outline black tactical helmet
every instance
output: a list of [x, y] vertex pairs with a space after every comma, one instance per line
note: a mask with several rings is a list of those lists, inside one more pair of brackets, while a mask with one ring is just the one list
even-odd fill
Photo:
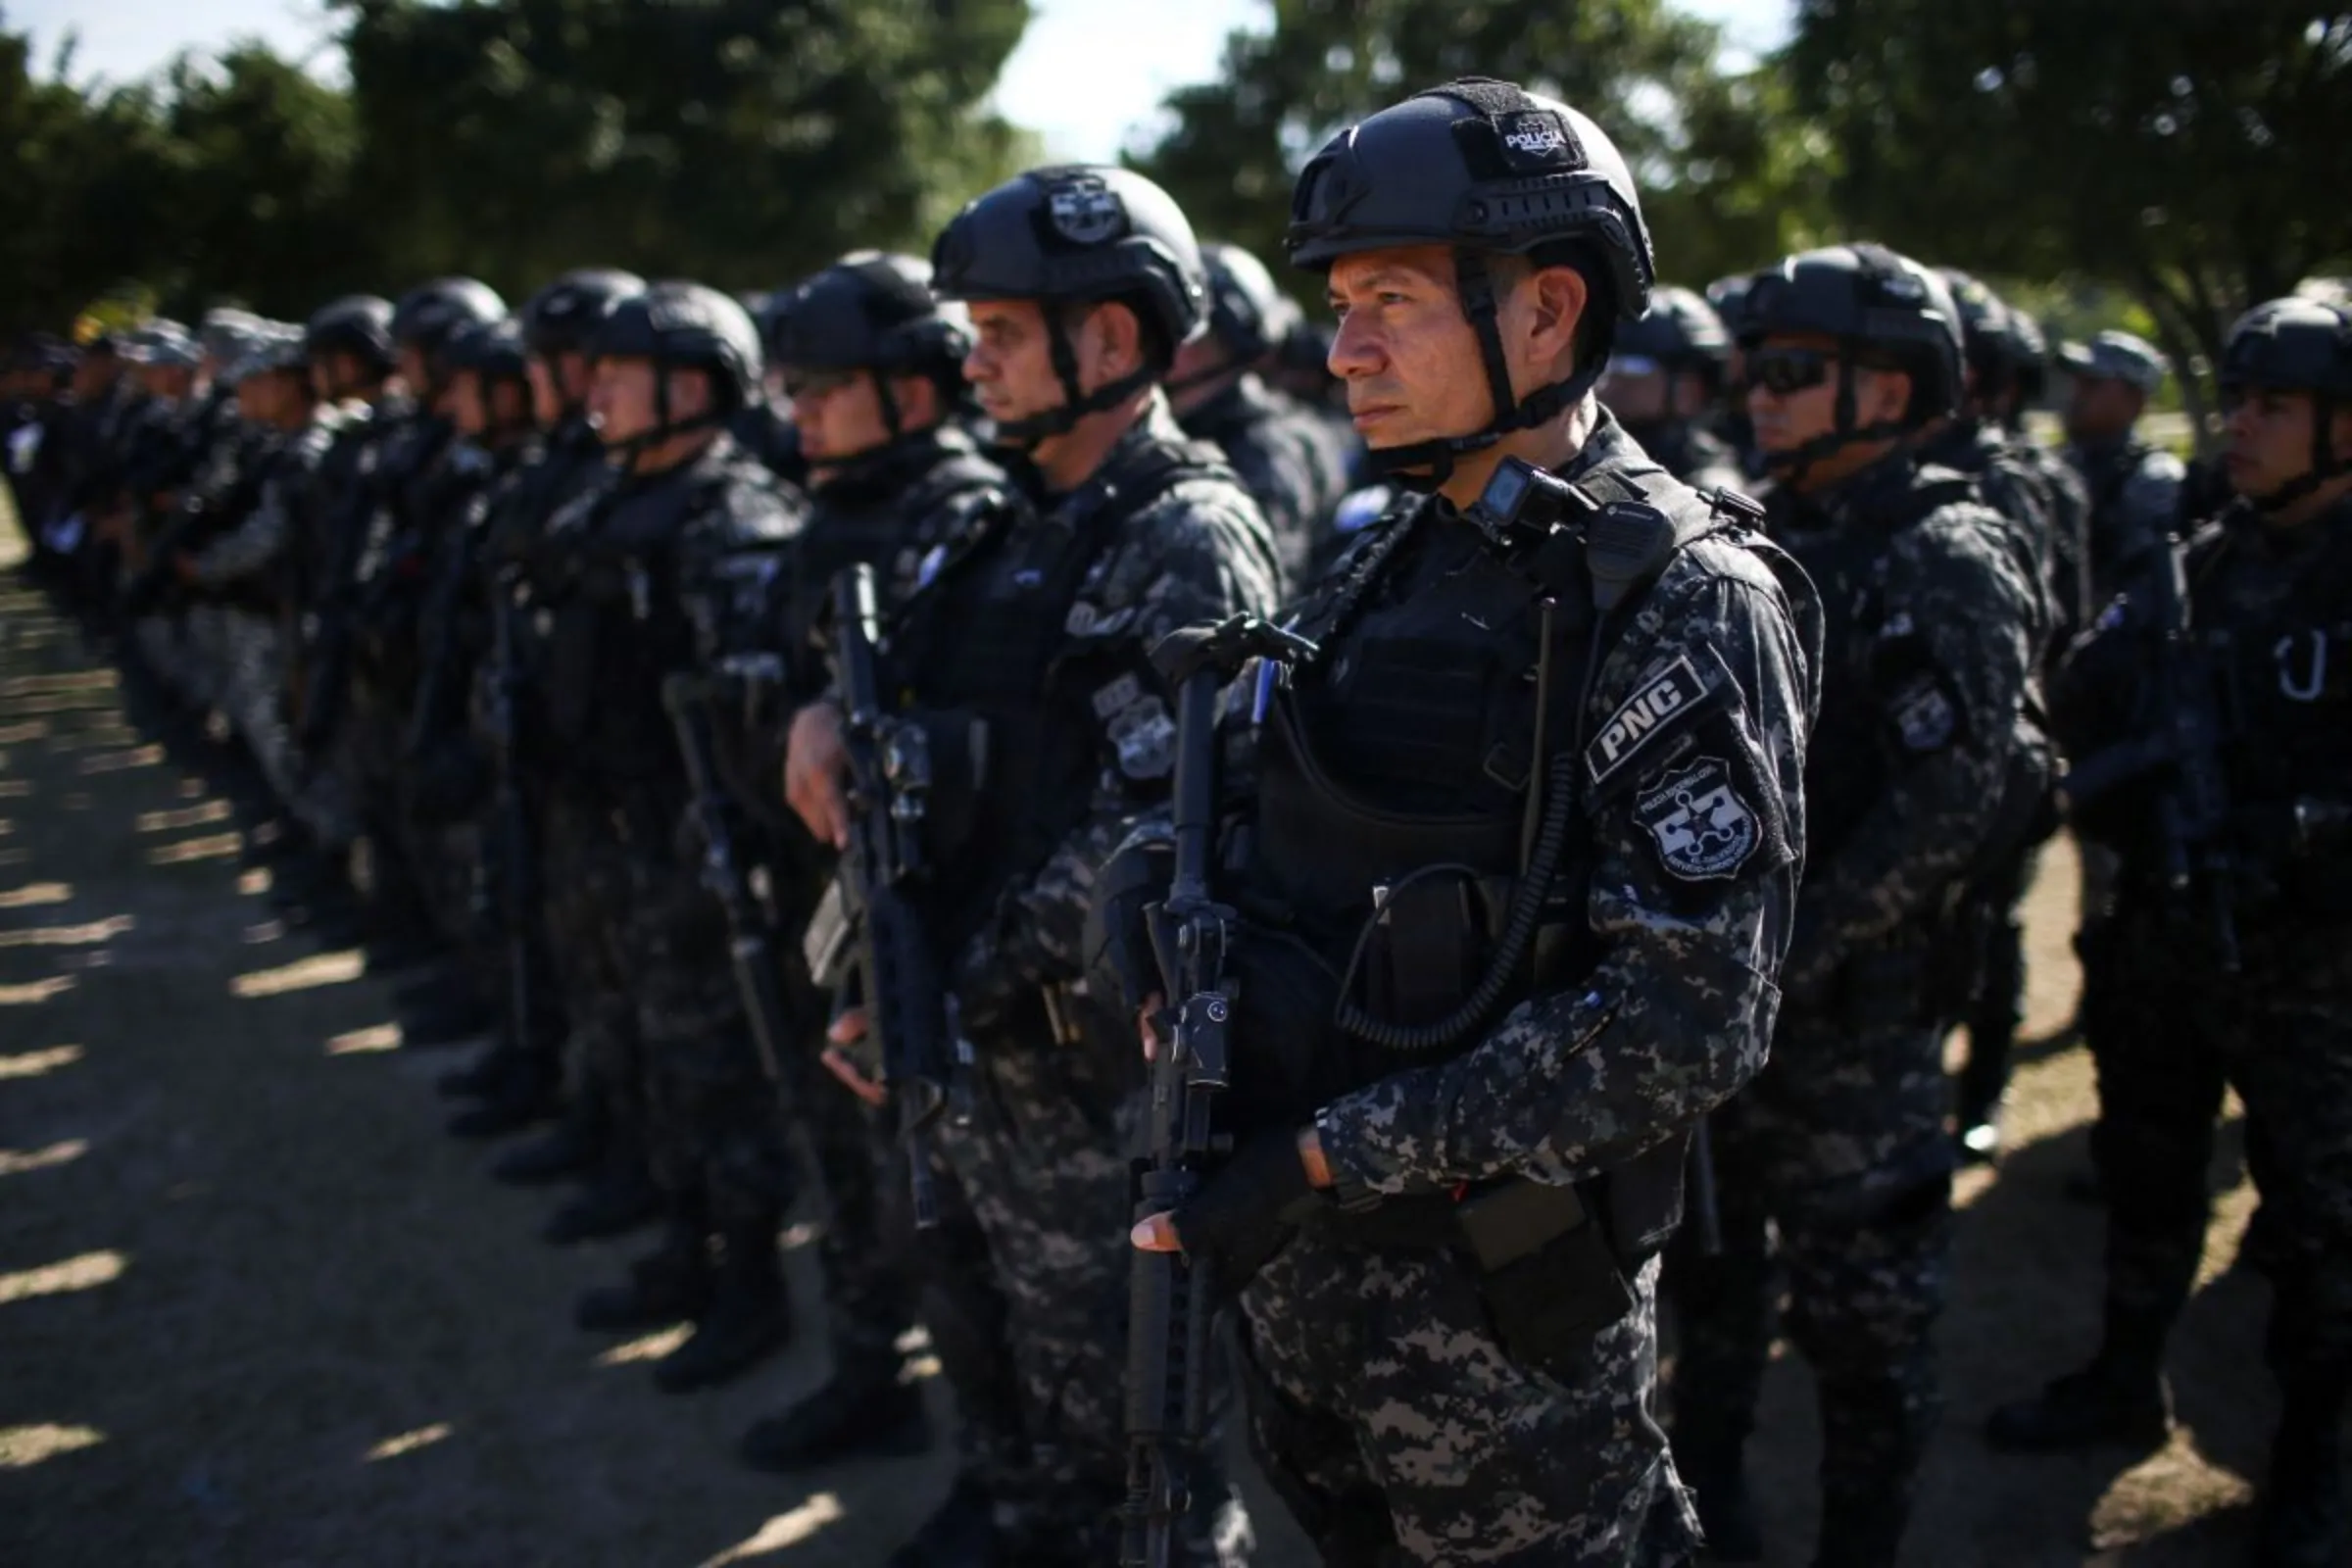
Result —
[[777, 367], [808, 370], [871, 370], [892, 374], [956, 375], [972, 343], [969, 316], [959, 303], [933, 297], [930, 265], [915, 257], [868, 250], [854, 253], [769, 300], [763, 334], [769, 362]]
[[1723, 367], [1729, 359], [1733, 340], [1716, 311], [1703, 297], [1690, 289], [1669, 285], [1654, 287], [1645, 316], [1618, 327], [1614, 353], [1646, 358], [1669, 369]]
[[453, 333], [444, 346], [443, 357], [451, 371], [471, 370], [487, 381], [503, 378], [527, 382], [525, 328], [517, 318], [508, 318], [492, 322], [464, 324]]
[[1239, 365], [1256, 364], [1282, 344], [1302, 315], [1298, 306], [1280, 291], [1267, 268], [1252, 254], [1235, 245], [1211, 242], [1200, 246], [1206, 271], [1209, 331]]
[[[1838, 340], [1837, 430], [1788, 452], [1768, 456], [1777, 472], [1793, 473], [1839, 446], [1911, 433], [1957, 409], [1962, 386], [1963, 331], [1959, 310], [1942, 278], [1935, 271], [1877, 244], [1861, 243], [1798, 253], [1755, 273], [1740, 315], [1739, 336], [1743, 349], [1775, 335], [1822, 334]], [[1905, 370], [1911, 380], [1910, 402], [1899, 419], [1857, 428], [1853, 371], [1858, 363]]]
[[314, 312], [305, 328], [305, 345], [313, 360], [332, 352], [355, 355], [379, 374], [390, 369], [394, 362], [391, 325], [395, 310], [391, 303], [377, 296], [354, 295], [337, 299]]
[[1032, 171], [970, 201], [940, 234], [934, 246], [932, 290], [942, 300], [1117, 301], [1133, 305], [1160, 340], [1140, 371], [1084, 395], [1079, 387], [1074, 353], [1055, 314], [1046, 313], [1050, 350], [1064, 396], [1063, 406], [1022, 420], [999, 424], [999, 438], [1020, 445], [1068, 430], [1083, 416], [1115, 406], [1163, 375], [1174, 349], [1201, 328], [1205, 316], [1205, 268], [1192, 226], [1173, 199], [1152, 181], [1130, 171], [1104, 166], [1064, 166]]
[[394, 343], [416, 346], [429, 357], [435, 355], [458, 329], [466, 324], [494, 322], [508, 315], [504, 301], [488, 285], [469, 277], [443, 277], [417, 285], [403, 295], [394, 309], [389, 331]]
[[2012, 314], [2008, 306], [1987, 286], [1968, 272], [1951, 267], [1937, 270], [1953, 299], [1961, 318], [1965, 365], [1975, 374], [1980, 395], [1991, 396], [2004, 388], [2014, 363]]
[[696, 282], [671, 280], [653, 283], [641, 294], [620, 302], [589, 342], [588, 351], [595, 358], [647, 358], [662, 368], [696, 368], [710, 373], [718, 400], [736, 409], [753, 401], [761, 381], [763, 358], [758, 332], [748, 313], [731, 296]]
[[[1630, 171], [1608, 137], [1588, 118], [1556, 100], [1532, 95], [1512, 83], [1471, 76], [1426, 91], [1337, 133], [1305, 167], [1295, 188], [1287, 246], [1294, 266], [1324, 271], [1341, 256], [1429, 243], [1453, 247], [1461, 307], [1479, 334], [1494, 414], [1485, 429], [1453, 438], [1372, 452], [1372, 467], [1385, 474], [1419, 469], [1415, 485], [1441, 483], [1458, 456], [1491, 445], [1508, 431], [1543, 423], [1585, 396], [1606, 366], [1612, 315], [1638, 318], [1647, 307], [1655, 275], [1653, 252]], [[1496, 304], [1485, 255], [1532, 253], [1572, 266], [1581, 259], [1592, 292], [1586, 351], [1571, 379], [1514, 398], [1494, 318]]]
[[2256, 306], [2233, 324], [2226, 340], [2219, 376], [2224, 392], [2233, 396], [2248, 387], [2308, 394], [2313, 398], [2312, 470], [2269, 495], [2248, 498], [2267, 511], [2286, 507], [2336, 476], [2352, 470], [2352, 454], [2336, 454], [2332, 447], [2331, 423], [2336, 413], [2352, 405], [2352, 314], [2339, 306], [2304, 297], [2284, 297]]
[[644, 292], [645, 280], [634, 273], [609, 269], [580, 269], [566, 273], [539, 289], [524, 305], [519, 318], [526, 350], [544, 359], [563, 353], [583, 351], [588, 339], [622, 300]]
[[1707, 285], [1704, 296], [1735, 342], [1740, 338], [1741, 330], [1740, 319], [1753, 279], [1753, 273], [1738, 273], [1717, 279]]

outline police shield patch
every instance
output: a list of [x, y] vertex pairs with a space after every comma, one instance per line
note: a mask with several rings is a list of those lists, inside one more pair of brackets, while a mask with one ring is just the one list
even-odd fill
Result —
[[1093, 246], [1114, 237], [1125, 217], [1122, 203], [1098, 176], [1082, 176], [1056, 185], [1049, 195], [1049, 218], [1057, 233], [1074, 245]]
[[1662, 866], [1670, 874], [1685, 881], [1726, 880], [1736, 875], [1755, 852], [1763, 836], [1756, 810], [1738, 793], [1729, 764], [1720, 759], [1704, 756], [1642, 792], [1635, 801], [1635, 818], [1654, 840]]

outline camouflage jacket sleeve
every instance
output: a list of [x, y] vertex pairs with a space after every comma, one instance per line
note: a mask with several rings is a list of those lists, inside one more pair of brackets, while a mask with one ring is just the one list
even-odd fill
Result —
[[[1518, 1171], [1554, 1183], [1587, 1178], [1668, 1139], [1739, 1089], [1764, 1062], [1779, 1002], [1774, 976], [1786, 947], [1802, 853], [1804, 753], [1811, 679], [1787, 599], [1762, 564], [1732, 546], [1704, 540], [1677, 558], [1605, 663], [1587, 713], [1588, 744], [1578, 765], [1592, 857], [1587, 917], [1605, 956], [1583, 981], [1520, 1004], [1466, 1054], [1395, 1075], [1325, 1105], [1315, 1121], [1333, 1166], [1382, 1194], [1423, 1191]], [[1617, 722], [1670, 683], [1706, 693], [1636, 741]]]
[[1942, 509], [1893, 539], [1883, 583], [1885, 614], [1867, 657], [1883, 754], [1888, 759], [1885, 785], [1861, 820], [1840, 835], [1835, 854], [1811, 865], [1804, 890], [1798, 941], [1788, 961], [1790, 987], [1824, 978], [1863, 944], [1886, 936], [1924, 911], [1969, 864], [1997, 820], [2033, 658], [2034, 592], [2002, 550], [1999, 519], [1979, 508], [1957, 504]]
[[295, 519], [289, 510], [299, 507], [304, 492], [314, 481], [330, 440], [329, 432], [313, 426], [269, 459], [271, 468], [262, 483], [258, 501], [236, 526], [195, 553], [190, 564], [198, 580], [209, 585], [224, 584], [266, 569], [291, 548]]
[[1271, 609], [1277, 595], [1264, 551], [1262, 519], [1249, 498], [1226, 481], [1186, 481], [1121, 523], [1117, 540], [1087, 574], [1070, 614], [1059, 678], [1081, 687], [1064, 706], [1090, 723], [1100, 766], [1097, 786], [1077, 822], [1041, 865], [1010, 880], [965, 956], [964, 974], [987, 972], [993, 986], [1030, 986], [1070, 981], [1083, 971], [1083, 935], [1096, 872], [1129, 832], [1165, 813], [1174, 759], [1174, 710], [1149, 661], [1149, 653], [1167, 633], [1193, 623]]

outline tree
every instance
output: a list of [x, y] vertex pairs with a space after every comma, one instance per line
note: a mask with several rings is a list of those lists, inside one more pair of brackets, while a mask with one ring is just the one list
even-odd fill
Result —
[[1814, 167], [1821, 154], [1785, 116], [1785, 95], [1768, 73], [1727, 75], [1717, 68], [1722, 38], [1712, 24], [1676, 13], [1662, 0], [1461, 0], [1439, 6], [1416, 0], [1276, 0], [1272, 32], [1237, 32], [1228, 39], [1219, 79], [1169, 96], [1173, 128], [1132, 162], [1177, 196], [1201, 232], [1279, 259], [1295, 172], [1331, 132], [1422, 87], [1469, 74], [1502, 77], [1568, 101], [1608, 130], [1636, 172], [1666, 275], [1696, 280], [1756, 265], [1813, 236], [1824, 218]]
[[965, 196], [1016, 170], [1030, 144], [981, 104], [1027, 23], [1022, 0], [354, 0], [345, 36], [361, 141], [357, 182], [371, 210], [383, 274], [394, 281], [461, 270], [516, 292], [590, 260], [738, 288], [776, 286], [861, 245], [922, 250]]
[[2220, 7], [2198, 0], [2071, 0], [2067, 5], [1954, 6], [1943, 0], [1802, 0], [1784, 60], [1798, 102], [1845, 152], [1835, 200], [1855, 224], [1936, 260], [2010, 276], [2080, 276], [2124, 287], [2146, 307], [2197, 408], [2196, 362], [2214, 363], [2230, 320], [2251, 304], [2288, 292], [2300, 277], [2352, 260], [2352, 212], [2340, 195], [2352, 182], [2352, 18], [2287, 3]]

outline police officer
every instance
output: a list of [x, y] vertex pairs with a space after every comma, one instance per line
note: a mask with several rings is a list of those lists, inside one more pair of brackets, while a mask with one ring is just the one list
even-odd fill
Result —
[[1348, 489], [1352, 445], [1332, 422], [1268, 385], [1259, 373], [1302, 313], [1277, 287], [1261, 261], [1237, 246], [1209, 243], [1200, 247], [1208, 278], [1208, 330], [1179, 348], [1167, 386], [1171, 403], [1187, 435], [1216, 444], [1255, 497], [1277, 543], [1288, 587], [1301, 584], [1310, 562], [1327, 546], [1325, 533], [1335, 507]]
[[[507, 708], [507, 734], [479, 737], [524, 804], [523, 820], [501, 829], [535, 833], [532, 844], [507, 847], [501, 858], [512, 874], [537, 867], [539, 889], [501, 886], [501, 917], [512, 962], [528, 966], [526, 975], [507, 974], [509, 1014], [496, 1047], [471, 1065], [442, 1079], [444, 1092], [482, 1100], [453, 1119], [451, 1129], [465, 1135], [504, 1132], [542, 1118], [564, 1081], [566, 1044], [575, 1029], [565, 999], [595, 996], [601, 908], [583, 868], [593, 862], [602, 834], [564, 836], [571, 817], [549, 808], [554, 762], [546, 739], [542, 650], [535, 643], [531, 571], [553, 520], [566, 506], [613, 477], [586, 405], [593, 378], [588, 346], [618, 305], [644, 292], [642, 277], [613, 269], [586, 268], [566, 272], [532, 295], [518, 314], [536, 440], [485, 515], [473, 590], [484, 617], [503, 613], [508, 620], [510, 668], [483, 667], [474, 710], [479, 716]], [[608, 1099], [578, 1092], [559, 1095], [562, 1116], [547, 1138], [506, 1152], [491, 1167], [499, 1180], [531, 1186], [595, 1171], [606, 1153]], [[634, 1150], [619, 1156], [623, 1184], [641, 1207], [649, 1192]]]
[[[2208, 1207], [2205, 1171], [2225, 1082], [2243, 1100], [2270, 1244], [2262, 1263], [2275, 1292], [2266, 1354], [2283, 1396], [2255, 1560], [2267, 1568], [2341, 1563], [2352, 1546], [2346, 1515], [2342, 1420], [2352, 1376], [2352, 318], [2342, 308], [2291, 297], [2261, 305], [2232, 326], [2219, 369], [2229, 407], [2227, 470], [2240, 500], [2184, 547], [2185, 613], [2146, 590], [2108, 612], [2071, 667], [2066, 709], [2124, 722], [2081, 746], [2082, 773], [2100, 767], [2105, 748], [2165, 729], [2178, 736], [2184, 698], [2200, 715], [2202, 756], [2176, 754], [2078, 813], [2078, 826], [2120, 852], [2113, 988], [2099, 1060], [2102, 1118], [2092, 1145], [2110, 1215], [2101, 1344], [2090, 1364], [1994, 1415], [1988, 1434], [1999, 1447], [2043, 1451], [2110, 1442], [2153, 1449], [2170, 1427], [2162, 1354], [2196, 1276]], [[2199, 822], [2183, 792], [2200, 771], [2218, 778], [2219, 808]]]
[[[932, 822], [971, 824], [925, 849], [941, 884], [928, 934], [952, 970], [962, 1025], [977, 1054], [971, 1122], [939, 1136], [954, 1181], [984, 1233], [991, 1281], [945, 1268], [938, 1289], [962, 1299], [995, 1288], [1005, 1301], [1021, 1443], [971, 1465], [947, 1504], [895, 1561], [911, 1564], [982, 1557], [1045, 1565], [1109, 1561], [1125, 1470], [1120, 1389], [1128, 1195], [1121, 1138], [1130, 1077], [1127, 1060], [1081, 1049], [1076, 1028], [1081, 939], [1094, 869], [1115, 847], [1131, 814], [1166, 799], [1174, 720], [1146, 653], [1166, 631], [1198, 619], [1271, 608], [1279, 573], [1259, 510], [1214, 450], [1184, 439], [1158, 387], [1206, 316], [1204, 268], [1190, 224], [1164, 191], [1127, 170], [1074, 166], [1035, 171], [976, 198], [948, 226], [934, 247], [934, 292], [968, 305], [976, 340], [964, 368], [998, 440], [1024, 452], [1038, 510], [956, 552], [893, 629], [888, 687], [906, 691], [933, 757]], [[840, 718], [831, 705], [811, 706], [794, 722], [786, 795], [820, 842], [844, 842]], [[1240, 1511], [1212, 1463], [1200, 1478], [1187, 1560], [1207, 1559], [1219, 1529], [1230, 1561]], [[833, 1026], [837, 1044], [862, 1027], [854, 1013]]]
[[224, 365], [220, 380], [234, 389], [241, 420], [274, 438], [248, 461], [252, 505], [232, 526], [180, 559], [177, 573], [220, 608], [226, 663], [220, 702], [270, 790], [276, 808], [291, 815], [302, 798], [303, 784], [282, 709], [290, 587], [287, 564], [298, 511], [335, 435], [339, 416], [319, 407], [314, 396], [301, 327], [257, 330], [240, 356]]
[[1688, 289], [1665, 285], [1654, 290], [1645, 316], [1621, 327], [1599, 394], [1626, 430], [1654, 461], [1694, 489], [1752, 489], [1740, 466], [1738, 455], [1708, 427], [1722, 396], [1732, 344], [1721, 319], [1705, 299]]
[[2090, 499], [2088, 572], [2091, 604], [2101, 606], [2129, 586], [2133, 571], [2159, 563], [2180, 522], [2180, 498], [2186, 468], [2176, 456], [2144, 440], [2135, 430], [2149, 398], [2162, 384], [2171, 368], [2165, 356], [2142, 339], [2122, 330], [2104, 330], [2086, 344], [2066, 344], [2059, 357], [2072, 381], [2065, 420], [2069, 458], [2081, 473]]
[[[2085, 526], [2087, 505], [2080, 481], [2062, 462], [2036, 463], [2026, 454], [2038, 448], [2013, 434], [2000, 416], [2021, 352], [2014, 312], [1984, 283], [1955, 268], [1939, 270], [1963, 318], [1964, 389], [1956, 415], [1936, 424], [1920, 450], [1924, 460], [1975, 478], [1984, 499], [2010, 527], [2020, 565], [2042, 590], [2033, 702], [2039, 703], [2038, 676], [2080, 625], [2058, 602], [2059, 562], [2068, 549], [2060, 540]], [[1990, 1160], [2000, 1149], [1998, 1111], [2024, 1001], [2025, 967], [2020, 906], [2034, 880], [2035, 848], [2057, 827], [2053, 759], [2044, 753], [2020, 773], [2017, 787], [2034, 791], [2035, 800], [2018, 805], [2034, 823], [2003, 855], [1987, 858], [1963, 898], [1954, 935], [1980, 953], [1964, 1012], [1970, 1046], [1957, 1085], [1959, 1144], [1964, 1160]]]
[[663, 679], [759, 645], [780, 551], [802, 524], [801, 498], [739, 449], [726, 427], [759, 390], [763, 358], [752, 319], [728, 295], [693, 282], [661, 282], [618, 304], [594, 337], [591, 411], [618, 479], [574, 501], [551, 527], [549, 546], [564, 558], [548, 589], [547, 715], [568, 812], [587, 811], [608, 837], [592, 870], [608, 882], [603, 937], [612, 966], [602, 992], [571, 1011], [612, 1031], [582, 1089], [614, 1098], [619, 1118], [638, 1117], [667, 1228], [661, 1248], [632, 1266], [627, 1284], [584, 1296], [576, 1317], [591, 1332], [639, 1332], [691, 1318], [694, 1332], [655, 1366], [657, 1387], [677, 1394], [726, 1381], [781, 1348], [791, 1332], [779, 1251], [780, 1218], [793, 1194], [789, 1155], [728, 957], [723, 917], [679, 841], [689, 796], [686, 769], [662, 699]]
[[1821, 1566], [1893, 1563], [1941, 1395], [1930, 1338], [1946, 1294], [1953, 1159], [1941, 1044], [1971, 974], [1973, 952], [1952, 953], [1946, 921], [1971, 872], [2014, 841], [2006, 806], [2034, 654], [2039, 588], [2020, 566], [2010, 528], [1963, 475], [1923, 464], [1910, 444], [1962, 395], [1962, 321], [1936, 273], [1875, 245], [1801, 252], [1755, 275], [1740, 319], [1750, 414], [1777, 481], [1768, 525], [1819, 585], [1828, 619], [1820, 723], [1807, 761], [1805, 877], [1781, 985], [1784, 1002], [1768, 1066], [1713, 1122], [1723, 1245], [1718, 1257], [1677, 1256], [1683, 1334], [1674, 1382], [1674, 1431], [1718, 1557], [1756, 1561], [1761, 1549], [1741, 1464], [1770, 1346], [1778, 1274], [1788, 1281], [1788, 1333], [1815, 1371], [1823, 1421]]
[[2094, 608], [2086, 565], [2089, 549], [2089, 496], [2081, 473], [2063, 454], [2032, 437], [2026, 420], [2030, 412], [2041, 406], [2046, 396], [2048, 352], [2045, 334], [2034, 315], [2004, 300], [2005, 330], [1991, 346], [1993, 353], [1986, 364], [1974, 368], [1985, 416], [2005, 430], [2009, 453], [2034, 474], [2051, 503], [2053, 530], [2050, 540], [2050, 564], [2055, 621], [2053, 656], [2088, 625]]
[[333, 749], [345, 680], [337, 648], [348, 628], [343, 583], [355, 566], [365, 532], [361, 515], [383, 443], [410, 408], [393, 374], [392, 303], [377, 296], [354, 295], [334, 299], [312, 314], [303, 329], [303, 353], [318, 416], [333, 427], [328, 445], [309, 482], [281, 492], [289, 522], [283, 567], [287, 602], [282, 637], [287, 692], [301, 785], [290, 807], [302, 843], [272, 868], [270, 897], [290, 917], [327, 939], [350, 942], [359, 936], [355, 899], [347, 879], [348, 859], [359, 831], [357, 795]]
[[1292, 261], [1322, 273], [1340, 323], [1332, 354], [1376, 469], [1406, 493], [1301, 603], [1294, 622], [1321, 652], [1261, 683], [1239, 880], [1218, 895], [1243, 912], [1233, 1085], [1257, 1128], [1193, 1203], [1138, 1227], [1138, 1245], [1182, 1248], [1242, 1290], [1243, 1376], [1260, 1462], [1328, 1561], [1687, 1562], [1699, 1543], [1691, 1506], [1652, 1417], [1656, 1255], [1676, 1223], [1690, 1127], [1762, 1064], [1804, 839], [1801, 782], [1811, 685], [1801, 575], [1745, 528], [1742, 503], [1715, 507], [1648, 461], [1592, 394], [1620, 326], [1651, 299], [1652, 252], [1626, 163], [1585, 115], [1506, 82], [1468, 78], [1423, 93], [1340, 132], [1305, 167], [1293, 204]]
[[[973, 339], [962, 305], [933, 299], [929, 263], [913, 257], [867, 251], [846, 257], [771, 301], [766, 334], [771, 373], [784, 393], [813, 488], [810, 521], [796, 541], [776, 626], [785, 691], [794, 707], [822, 695], [827, 682], [820, 647], [832, 575], [857, 562], [873, 564], [887, 604], [903, 603], [948, 556], [1012, 519], [1020, 505], [1004, 470], [981, 454], [959, 421], [970, 401], [960, 368]], [[879, 1120], [847, 1107], [817, 1063], [824, 1044], [820, 1029], [798, 1041], [790, 1098], [825, 1183], [828, 1218], [819, 1249], [833, 1367], [829, 1380], [781, 1415], [756, 1424], [743, 1438], [741, 1452], [756, 1467], [786, 1472], [858, 1453], [906, 1452], [929, 1446], [920, 1389], [909, 1380], [897, 1343], [914, 1321], [915, 1303], [899, 1199], [901, 1164], [890, 1158]], [[795, 821], [773, 823], [781, 936], [793, 953], [831, 867]], [[773, 763], [754, 775], [770, 786], [740, 804], [762, 818], [777, 811]], [[971, 1358], [951, 1351], [942, 1358], [953, 1384]], [[934, 1311], [935, 1345], [960, 1326]], [[1003, 1355], [994, 1339], [981, 1353]]]

